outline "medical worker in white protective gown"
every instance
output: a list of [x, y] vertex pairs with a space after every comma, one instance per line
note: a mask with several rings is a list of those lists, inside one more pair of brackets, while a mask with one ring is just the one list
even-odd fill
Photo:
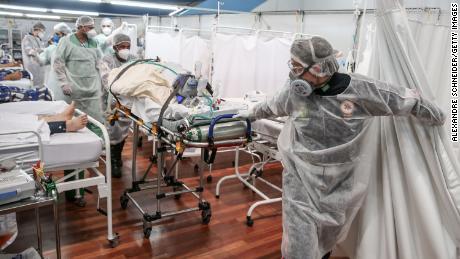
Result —
[[[112, 108], [110, 104], [114, 105], [114, 99], [109, 92], [108, 77], [111, 70], [136, 59], [134, 55], [130, 54], [131, 41], [129, 36], [123, 33], [119, 33], [113, 36], [113, 52], [105, 55], [103, 59], [101, 72], [103, 88], [103, 97], [102, 102], [104, 111], [106, 111], [106, 117], [112, 113]], [[110, 138], [111, 150], [111, 154], [112, 176], [118, 178], [122, 177], [122, 152], [126, 138], [129, 132], [129, 127], [131, 124], [131, 120], [121, 116], [113, 125], [106, 125]]]
[[98, 43], [99, 47], [103, 53], [105, 55], [109, 54], [113, 54], [114, 51], [112, 47], [113, 43], [113, 39], [114, 35], [115, 35], [122, 32], [123, 30], [127, 28], [128, 24], [125, 22], [122, 23], [121, 26], [114, 30], [114, 25], [113, 21], [109, 18], [103, 18], [100, 23], [101, 33], [96, 36], [95, 39]]
[[44, 45], [45, 30], [46, 30], [45, 26], [41, 22], [37, 22], [37, 23], [33, 25], [32, 31], [28, 34], [23, 37], [22, 42], [22, 46], [23, 62], [24, 68], [30, 72], [33, 76], [33, 85], [37, 87], [43, 87], [45, 76], [45, 72], [44, 67], [41, 66], [38, 59], [38, 55], [43, 51]]
[[329, 42], [319, 36], [313, 38], [295, 40], [291, 46], [290, 79], [286, 86], [275, 96], [249, 110], [239, 113], [239, 117], [255, 119], [289, 116], [278, 140], [278, 147], [281, 154], [284, 167], [283, 178], [283, 230], [282, 253], [284, 258], [298, 258], [309, 259], [328, 258], [335, 244], [347, 233], [350, 223], [361, 205], [367, 189], [369, 172], [362, 169], [366, 162], [365, 158], [366, 142], [363, 134], [372, 116], [413, 116], [427, 126], [440, 125], [444, 123], [445, 117], [439, 108], [419, 95], [416, 90], [395, 86], [360, 75], [338, 73], [338, 64], [335, 58], [333, 49]]
[[[54, 54], [56, 50], [58, 44], [61, 38], [71, 33], [71, 28], [67, 24], [63, 23], [58, 23], [53, 27], [54, 33], [53, 37], [51, 39], [52, 43], [40, 53], [38, 57], [41, 65], [43, 66], [53, 64], [54, 58]], [[62, 91], [54, 69], [51, 68], [45, 83], [48, 88], [52, 91], [54, 100], [64, 100], [70, 103], [69, 96], [64, 95]]]

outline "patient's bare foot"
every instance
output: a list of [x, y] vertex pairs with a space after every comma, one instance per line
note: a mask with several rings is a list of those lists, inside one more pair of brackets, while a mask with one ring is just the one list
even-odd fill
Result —
[[64, 116], [64, 120], [68, 120], [72, 119], [75, 111], [75, 103], [73, 100], [70, 105], [66, 107], [64, 111], [60, 113]]
[[56, 121], [67, 121], [72, 119], [75, 109], [75, 102], [73, 101], [72, 100], [71, 104], [66, 107], [62, 112], [57, 114], [44, 117], [45, 120], [49, 122]]
[[79, 130], [85, 127], [88, 122], [88, 119], [86, 114], [85, 114], [66, 121], [66, 132], [74, 132]]

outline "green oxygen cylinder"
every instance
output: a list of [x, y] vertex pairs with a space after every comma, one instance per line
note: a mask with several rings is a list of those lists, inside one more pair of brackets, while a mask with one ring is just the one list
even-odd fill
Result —
[[[245, 121], [232, 121], [230, 122], [225, 122], [216, 124], [214, 128], [214, 141], [233, 139], [242, 138], [246, 137], [246, 128], [247, 126]], [[209, 125], [203, 126], [193, 127], [185, 133], [185, 138], [190, 141], [200, 142], [203, 141], [207, 141], [209, 129]]]

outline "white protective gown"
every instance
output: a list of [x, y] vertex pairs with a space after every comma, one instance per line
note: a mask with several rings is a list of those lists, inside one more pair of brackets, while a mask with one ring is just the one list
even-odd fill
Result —
[[44, 67], [40, 65], [38, 58], [38, 54], [42, 51], [43, 47], [43, 43], [39, 38], [29, 34], [24, 36], [22, 42], [23, 64], [25, 69], [29, 71], [33, 76], [33, 85], [36, 87], [43, 87], [45, 76], [45, 71]]
[[283, 178], [283, 232], [282, 253], [284, 258], [293, 258], [318, 259], [333, 249], [334, 245], [347, 233], [350, 224], [362, 202], [367, 190], [369, 174], [366, 162], [372, 152], [372, 140], [363, 138], [373, 134], [364, 134], [373, 116], [414, 116], [422, 123], [429, 125], [438, 125], [443, 123], [445, 118], [440, 109], [419, 96], [415, 90], [397, 87], [352, 73], [349, 85], [341, 94], [329, 96], [321, 96], [314, 93], [307, 97], [296, 95], [288, 86], [268, 101], [257, 105], [250, 111], [256, 119], [271, 117], [289, 116], [278, 139], [278, 145], [284, 167]]

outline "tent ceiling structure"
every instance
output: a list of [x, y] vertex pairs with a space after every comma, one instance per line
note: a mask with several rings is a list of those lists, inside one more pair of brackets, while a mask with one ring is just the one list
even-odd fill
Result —
[[[6, 5], [15, 5], [25, 7], [36, 7], [50, 9], [54, 9], [75, 10], [89, 12], [96, 12], [100, 13], [100, 16], [130, 16], [135, 15], [139, 16], [147, 14], [151, 16], [169, 16], [167, 15], [173, 11], [169, 10], [121, 5], [110, 4], [110, 0], [102, 0], [100, 3], [96, 2], [76, 0], [62, 0], [58, 1], [52, 0], [42, 0], [38, 1], [34, 0], [5, 0], [0, 3]], [[139, 0], [135, 2], [141, 2], [151, 4], [160, 4], [184, 7], [198, 8], [199, 10], [187, 13], [187, 15], [194, 14], [204, 14], [215, 13], [218, 5], [218, 0], [157, 0], [153, 1]], [[235, 12], [250, 12], [266, 0], [237, 0], [235, 1], [228, 1], [221, 4], [221, 9]], [[0, 8], [3, 11], [8, 11], [8, 9]]]

